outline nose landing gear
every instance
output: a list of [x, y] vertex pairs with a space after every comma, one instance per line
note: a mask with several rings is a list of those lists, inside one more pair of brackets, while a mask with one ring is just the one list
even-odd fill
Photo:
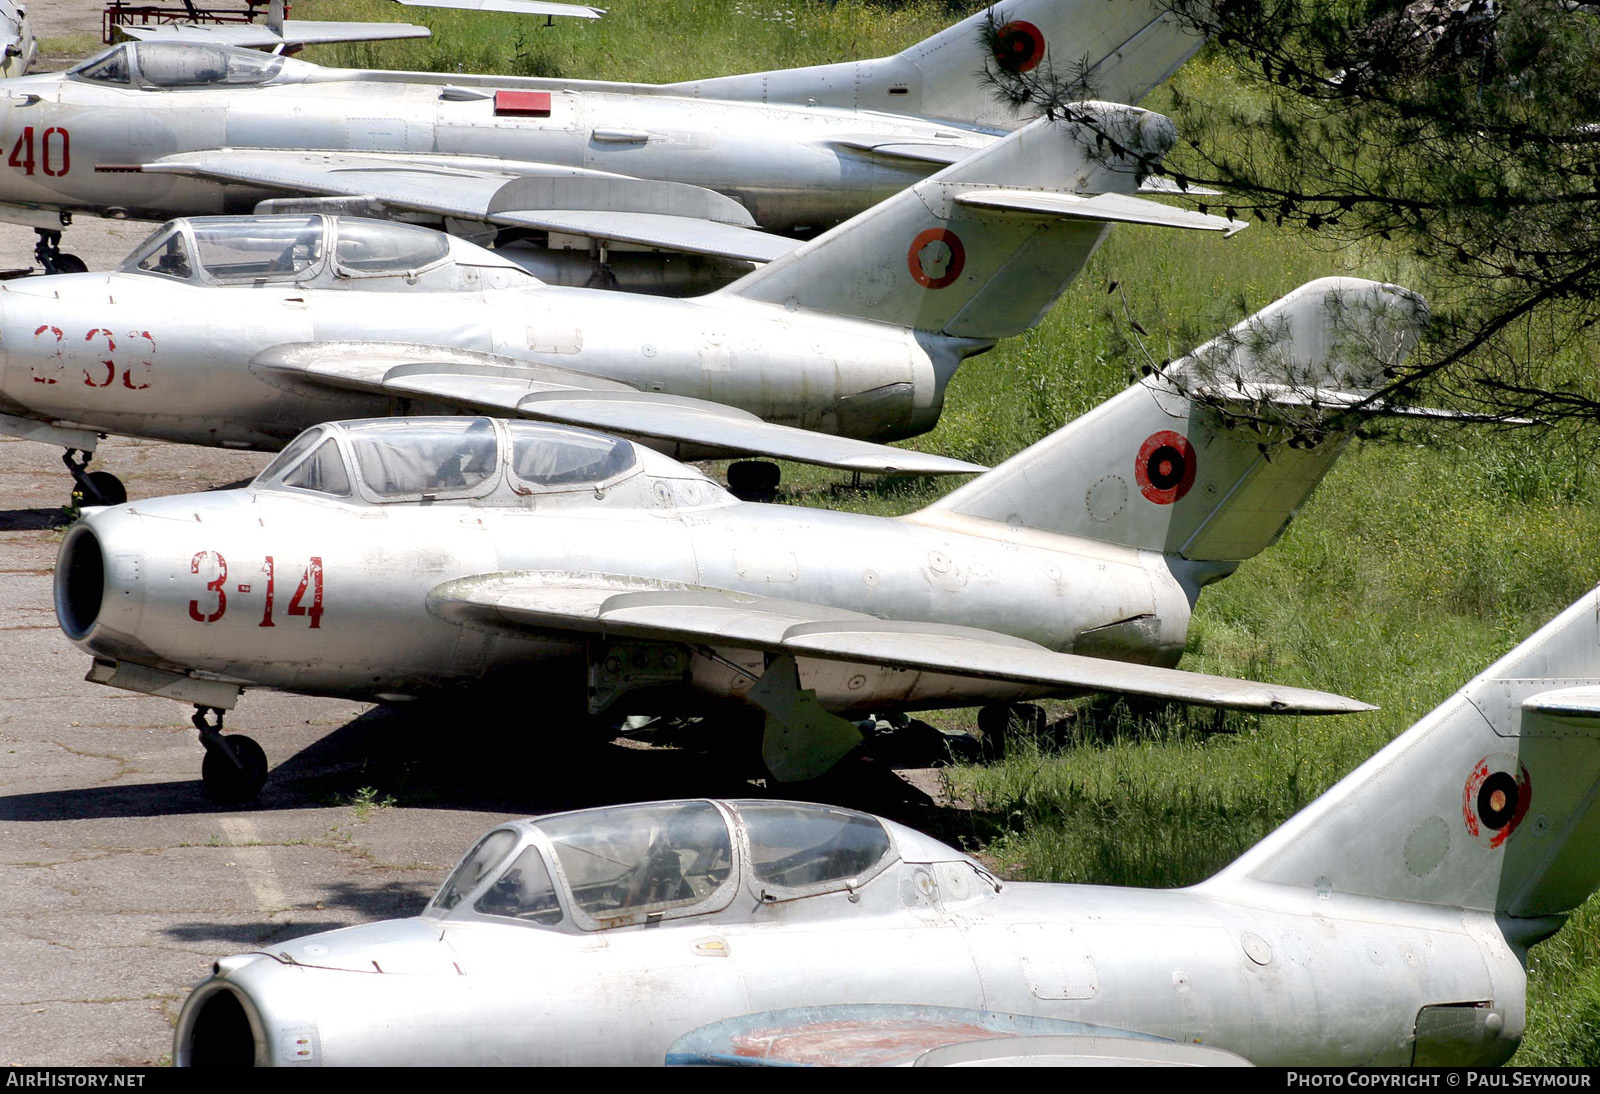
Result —
[[90, 472], [85, 469], [92, 458], [92, 453], [77, 449], [69, 449], [63, 454], [63, 459], [76, 484], [73, 500], [74, 508], [81, 504], [96, 505], [119, 505], [127, 502], [127, 492], [121, 481], [112, 473], [101, 471]]
[[[267, 777], [268, 763], [264, 750], [250, 737], [238, 734], [224, 736], [222, 732], [223, 711], [214, 707], [197, 706], [191, 722], [199, 732], [200, 740], [206, 751], [202, 766], [202, 779], [208, 795], [217, 805], [237, 805], [252, 801], [257, 797]], [[208, 715], [215, 715], [215, 722], [209, 720]]]
[[52, 229], [34, 228], [39, 238], [35, 250], [35, 257], [46, 274], [63, 274], [88, 272], [87, 264], [78, 256], [60, 251], [61, 231]]

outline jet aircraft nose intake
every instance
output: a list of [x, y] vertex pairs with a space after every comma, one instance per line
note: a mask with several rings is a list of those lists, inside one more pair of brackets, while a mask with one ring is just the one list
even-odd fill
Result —
[[255, 1008], [246, 995], [230, 985], [215, 980], [196, 990], [206, 993], [198, 1004], [185, 1009], [176, 1040], [177, 1066], [204, 1067], [223, 1066], [246, 1067], [257, 1064], [255, 1027], [260, 1019], [253, 1016]]
[[106, 558], [100, 539], [88, 524], [80, 523], [70, 530], [63, 543], [55, 570], [54, 583], [55, 606], [59, 624], [68, 637], [75, 641], [87, 638], [100, 616], [108, 581]]

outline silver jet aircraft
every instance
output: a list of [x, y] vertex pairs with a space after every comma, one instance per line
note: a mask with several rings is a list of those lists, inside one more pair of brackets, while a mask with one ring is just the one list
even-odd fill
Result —
[[481, 418], [395, 419], [327, 424], [302, 434], [247, 489], [175, 497], [93, 510], [67, 532], [56, 569], [56, 614], [67, 637], [95, 658], [89, 679], [197, 704], [207, 789], [219, 800], [250, 799], [264, 782], [267, 760], [253, 740], [220, 734], [221, 715], [248, 686], [385, 701], [503, 687], [539, 696], [552, 726], [593, 716], [765, 711], [764, 761], [780, 780], [816, 777], [862, 740], [844, 717], [1108, 691], [1259, 711], [1339, 712], [1362, 706], [1334, 695], [1175, 671], [1199, 589], [1271, 544], [1343, 446], [1344, 436], [1268, 452], [1259, 433], [1224, 428], [1215, 401], [1271, 399], [1276, 388], [1323, 400], [1358, 394], [1409, 350], [1425, 313], [1418, 297], [1394, 286], [1334, 278], [1310, 284], [927, 508], [899, 519], [737, 501], [695, 469], [620, 439], [549, 424]]
[[[255, 9], [237, 14], [249, 17], [227, 22], [193, 20], [153, 23], [133, 22], [145, 13], [135, 8], [127, 13], [125, 22], [115, 24], [115, 34], [135, 40], [243, 47], [280, 53], [293, 52], [308, 45], [424, 38], [432, 36], [429, 27], [393, 22], [346, 22], [288, 19], [286, 0], [270, 0], [263, 22], [254, 22]], [[541, 16], [550, 24], [556, 16], [596, 20], [604, 10], [582, 5], [535, 0], [395, 0], [407, 6], [494, 11]]]
[[[859, 471], [956, 474], [980, 469], [970, 463], [867, 443], [917, 435], [937, 423], [947, 383], [963, 359], [1037, 323], [1117, 220], [1226, 232], [1241, 225], [1133, 197], [1139, 166], [1171, 145], [1171, 122], [1139, 108], [1086, 102], [1094, 124], [1041, 119], [714, 294], [687, 301], [545, 285], [497, 253], [419, 226], [313, 215], [180, 220], [155, 233], [117, 272], [24, 279], [0, 284], [0, 432], [62, 445], [87, 501], [113, 504], [127, 496], [111, 474], [82, 468], [100, 432], [112, 432], [192, 443], [275, 449], [317, 421], [392, 413], [482, 411], [595, 427], [644, 440], [682, 458], [757, 453]], [[1097, 152], [1096, 137], [1107, 130], [1123, 134], [1122, 155]], [[777, 471], [769, 464], [734, 468], [754, 478]]]
[[791, 250], [795, 242], [752, 229], [808, 234], [826, 229], [992, 141], [1023, 120], [999, 107], [981, 75], [985, 61], [1018, 70], [1049, 64], [1089, 63], [1094, 97], [1134, 103], [1200, 45], [1152, 0], [1018, 0], [1007, 5], [997, 54], [985, 54], [983, 12], [890, 58], [671, 85], [334, 69], [233, 47], [135, 41], [114, 47], [69, 71], [6, 81], [0, 88], [0, 216], [40, 232], [39, 259], [47, 272], [77, 272], [83, 263], [59, 252], [60, 231], [74, 212], [147, 218], [254, 211], [260, 203], [308, 195], [329, 200], [325, 211], [387, 211], [487, 241], [506, 229], [549, 245], [537, 272], [548, 280], [585, 285], [598, 274], [619, 287], [705, 289]]
[[1600, 593], [1592, 591], [1220, 873], [1195, 887], [1166, 891], [1000, 881], [971, 857], [897, 824], [840, 808], [775, 801], [684, 801], [586, 810], [499, 825], [465, 857], [420, 916], [316, 934], [221, 960], [187, 998], [176, 1029], [174, 1060], [181, 1065], [818, 1063], [897, 1062], [1220, 1063], [1235, 1056], [1269, 1066], [1492, 1066], [1510, 1058], [1525, 1030], [1528, 948], [1556, 932], [1600, 880]]
[[0, 0], [0, 78], [10, 78], [25, 75], [37, 56], [37, 40], [30, 23], [26, 6], [16, 0]]

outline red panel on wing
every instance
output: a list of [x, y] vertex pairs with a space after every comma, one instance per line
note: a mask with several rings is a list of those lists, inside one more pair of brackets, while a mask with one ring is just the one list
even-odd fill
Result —
[[503, 90], [495, 92], [494, 105], [495, 116], [532, 117], [549, 117], [551, 113], [551, 94], [544, 92], [510, 91]]

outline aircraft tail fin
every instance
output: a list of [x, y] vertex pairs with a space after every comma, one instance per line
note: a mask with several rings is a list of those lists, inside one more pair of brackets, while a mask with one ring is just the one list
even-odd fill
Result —
[[1264, 402], [1336, 402], [1377, 385], [1383, 371], [1399, 363], [1414, 343], [1428, 314], [1422, 298], [1400, 287], [1350, 278], [1326, 278], [1304, 285], [1190, 354], [1138, 383], [997, 467], [962, 486], [911, 519], [974, 518], [1001, 526], [1018, 525], [1168, 553], [1202, 562], [1233, 562], [1251, 557], [1272, 543], [1343, 449], [1347, 435], [1334, 434], [1287, 443], [1271, 424], [1258, 430], [1230, 427], [1224, 418], [1229, 401], [1245, 402], [1241, 417], [1259, 412]]
[[1035, 114], [1001, 101], [985, 72], [1036, 72], [1042, 67], [1087, 89], [1083, 97], [1135, 103], [1174, 72], [1204, 41], [1184, 27], [1161, 0], [1007, 0], [972, 16], [890, 57], [741, 75], [671, 85], [675, 92], [719, 98], [800, 103], [926, 116], [972, 125], [1014, 129]]
[[1509, 937], [1517, 938], [1517, 921], [1547, 920], [1526, 925], [1521, 934], [1534, 940], [1550, 932], [1547, 917], [1565, 916], [1600, 886], [1600, 593], [1592, 590], [1202, 887], [1268, 883], [1500, 913]]
[[1243, 224], [1134, 197], [1138, 184], [1176, 139], [1171, 122], [1161, 115], [1117, 103], [1073, 103], [1069, 119], [1041, 119], [957, 162], [722, 289], [724, 295], [896, 324], [952, 337], [992, 340], [1018, 333], [1037, 323], [1100, 243], [1109, 223], [1139, 223], [1222, 232], [1243, 228]]

